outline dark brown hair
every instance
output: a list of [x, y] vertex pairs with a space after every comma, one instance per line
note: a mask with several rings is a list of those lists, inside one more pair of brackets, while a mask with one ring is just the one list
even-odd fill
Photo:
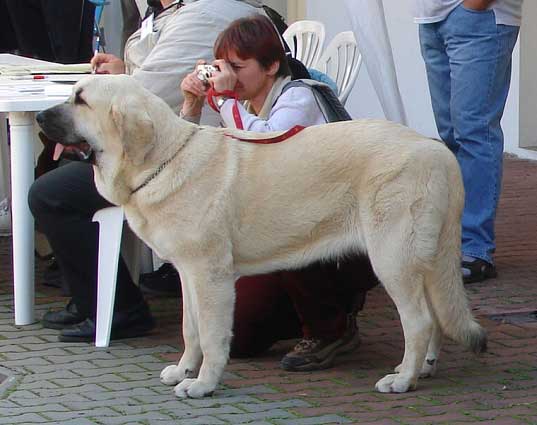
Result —
[[224, 31], [220, 33], [215, 43], [214, 50], [215, 58], [228, 60], [229, 53], [233, 52], [240, 58], [244, 60], [252, 58], [256, 60], [265, 69], [269, 68], [274, 62], [279, 62], [279, 69], [276, 76], [285, 76], [290, 75], [290, 71], [287, 60], [286, 54], [279, 36], [273, 24], [270, 19], [262, 15], [253, 15], [253, 16], [238, 19], [232, 22]]

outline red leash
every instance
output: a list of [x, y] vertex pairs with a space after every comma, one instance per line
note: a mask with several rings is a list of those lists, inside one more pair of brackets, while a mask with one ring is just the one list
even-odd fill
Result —
[[227, 136], [235, 139], [241, 141], [260, 144], [267, 144], [278, 143], [283, 141], [295, 135], [304, 129], [305, 127], [300, 125], [296, 125], [289, 130], [277, 136], [269, 138], [258, 139], [239, 137], [235, 135], [227, 134]]
[[[220, 92], [215, 91], [212, 86], [207, 93], [207, 101], [211, 108], [217, 112], [221, 112], [214, 101], [214, 97], [223, 96], [234, 99], [233, 109], [232, 110], [235, 123], [237, 129], [242, 130], [244, 129], [238, 106], [238, 96], [234, 91], [228, 90]], [[296, 125], [285, 132], [275, 137], [258, 139], [250, 138], [245, 138], [234, 135], [227, 134], [227, 136], [235, 139], [241, 141], [260, 144], [269, 144], [281, 142], [295, 135], [304, 129], [305, 127], [300, 125]]]

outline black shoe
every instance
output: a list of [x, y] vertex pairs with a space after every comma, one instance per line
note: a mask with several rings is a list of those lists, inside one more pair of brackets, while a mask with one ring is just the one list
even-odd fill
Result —
[[64, 309], [59, 311], [49, 311], [45, 313], [41, 321], [44, 328], [56, 329], [60, 330], [74, 325], [84, 321], [87, 317], [79, 312], [75, 304], [71, 300]]
[[497, 273], [496, 269], [494, 265], [482, 259], [465, 256], [463, 259], [462, 264], [463, 280], [464, 284], [481, 282], [487, 279], [497, 277]]
[[[111, 333], [111, 340], [137, 337], [145, 335], [154, 328], [155, 324], [148, 307], [145, 302], [126, 312], [114, 312]], [[58, 338], [62, 342], [95, 342], [96, 328], [95, 320], [89, 318], [84, 321], [71, 327], [62, 329]]]
[[171, 263], [165, 263], [157, 270], [150, 273], [142, 274], [140, 277], [139, 287], [143, 292], [155, 295], [164, 295], [181, 296], [181, 286], [179, 274]]

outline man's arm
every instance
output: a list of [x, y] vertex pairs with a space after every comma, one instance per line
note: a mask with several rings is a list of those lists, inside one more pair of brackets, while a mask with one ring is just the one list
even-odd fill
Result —
[[181, 11], [171, 18], [162, 31], [156, 45], [144, 61], [141, 67], [133, 71], [132, 75], [146, 88], [167, 102], [175, 110], [177, 110], [184, 100], [180, 89], [180, 84], [184, 77], [193, 70], [198, 59], [203, 59], [210, 62], [213, 56], [213, 45], [217, 35], [227, 23], [219, 22], [214, 17], [196, 10], [190, 13], [189, 6], [185, 6]]

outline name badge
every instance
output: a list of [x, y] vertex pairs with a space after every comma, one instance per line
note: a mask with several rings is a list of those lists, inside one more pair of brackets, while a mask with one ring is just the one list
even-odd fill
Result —
[[146, 37], [153, 32], [153, 30], [154, 14], [152, 14], [142, 21], [141, 28], [141, 34], [140, 39], [142, 40]]

